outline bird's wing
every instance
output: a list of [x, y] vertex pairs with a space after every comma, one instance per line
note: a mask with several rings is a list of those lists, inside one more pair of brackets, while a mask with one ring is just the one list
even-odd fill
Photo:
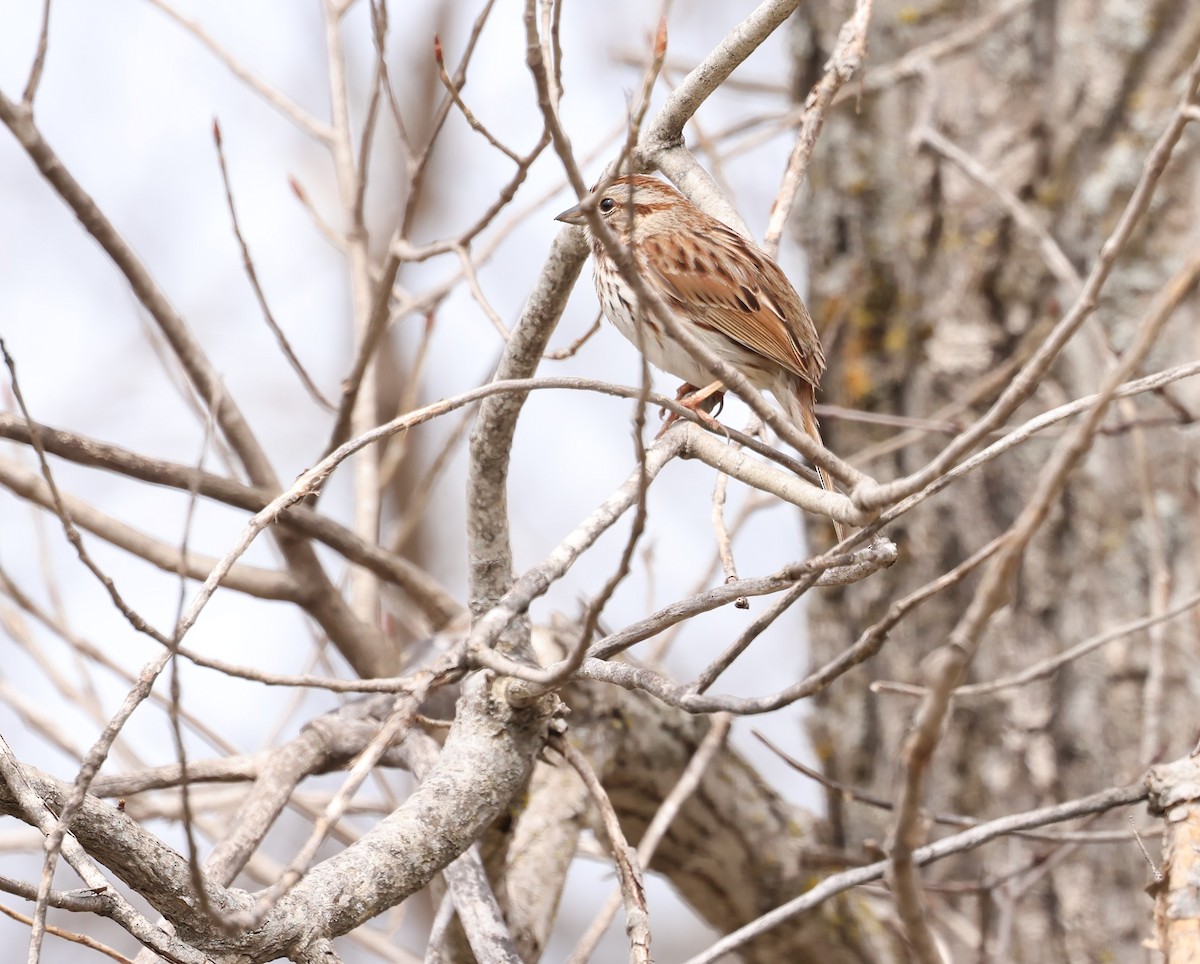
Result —
[[751, 350], [770, 359], [816, 386], [824, 367], [824, 359], [810, 314], [779, 266], [722, 223], [713, 221], [705, 233], [644, 239], [640, 260], [645, 271], [666, 291], [674, 308]]

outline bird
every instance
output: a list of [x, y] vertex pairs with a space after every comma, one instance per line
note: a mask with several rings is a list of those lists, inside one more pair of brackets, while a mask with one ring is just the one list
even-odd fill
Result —
[[[766, 252], [722, 222], [699, 209], [674, 187], [655, 177], [634, 174], [619, 177], [589, 197], [599, 215], [631, 255], [641, 280], [666, 304], [680, 324], [760, 390], [771, 391], [792, 423], [823, 446], [814, 410], [816, 393], [826, 362], [811, 314], [781, 268]], [[555, 216], [558, 221], [587, 228], [593, 259], [593, 280], [602, 311], [619, 332], [642, 351], [652, 366], [684, 380], [678, 398], [694, 410], [711, 397], [719, 399], [724, 388], [714, 374], [647, 312], [638, 313], [637, 298], [600, 239], [589, 229], [582, 202]], [[822, 467], [816, 467], [822, 487], [834, 492], [832, 479]]]

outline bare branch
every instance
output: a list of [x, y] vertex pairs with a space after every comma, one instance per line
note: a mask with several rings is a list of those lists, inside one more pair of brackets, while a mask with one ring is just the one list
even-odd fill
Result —
[[857, 0], [854, 11], [839, 32], [837, 44], [825, 67], [824, 75], [805, 100], [803, 117], [770, 218], [763, 245], [768, 254], [774, 256], [778, 253], [779, 242], [792, 210], [827, 113], [836, 94], [864, 64], [867, 56], [867, 34], [874, 0]]
[[[34, 422], [28, 426], [23, 419], [0, 413], [0, 436], [32, 445], [32, 432], [36, 430], [46, 451], [75, 463], [107, 469], [146, 482], [197, 491], [201, 495], [250, 512], [261, 510], [270, 500], [263, 490], [188, 466], [137, 454], [115, 445]], [[461, 611], [461, 606], [426, 573], [408, 561], [362, 539], [337, 522], [298, 505], [281, 514], [279, 522], [318, 539], [350, 560], [369, 568], [385, 580], [401, 586], [437, 630]], [[88, 508], [66, 496], [66, 503], [75, 521], [108, 540], [108, 536], [92, 527], [91, 520], [102, 526], [101, 518], [92, 519]], [[17, 483], [22, 476], [15, 470], [3, 479], [4, 484], [43, 505], [47, 504], [35, 495], [37, 482]], [[212, 566], [205, 561], [195, 578], [203, 579]], [[174, 570], [174, 565], [164, 560], [160, 567]], [[9, 472], [8, 464], [0, 461], [0, 471]], [[237, 579], [228, 584], [236, 587]]]
[[[182, 317], [175, 310], [135, 253], [42, 137], [27, 107], [13, 103], [0, 91], [0, 117], [45, 178], [121, 271], [135, 296], [159, 325], [175, 354], [254, 484], [277, 492], [279, 484], [269, 460]], [[375, 626], [356, 620], [326, 577], [311, 546], [281, 531], [277, 541], [295, 575], [302, 580], [310, 599], [310, 612], [363, 675], [382, 675], [395, 661]]]
[[854, 502], [863, 508], [887, 506], [914, 493], [941, 475], [1010, 415], [1033, 391], [1062, 349], [1093, 311], [1116, 262], [1140, 219], [1149, 206], [1162, 174], [1188, 122], [1187, 111], [1200, 95], [1200, 58], [1199, 54], [1190, 66], [1181, 100], [1144, 162], [1142, 173], [1115, 227], [1101, 248], [1099, 256], [1077, 299], [1029, 361], [986, 413], [948, 445], [922, 469], [905, 478], [881, 485], [867, 485], [853, 493]]
[[326, 125], [322, 124], [288, 97], [253, 74], [227, 50], [215, 40], [199, 22], [184, 16], [163, 0], [147, 0], [153, 5], [195, 37], [215, 58], [221, 62], [243, 83], [298, 128], [317, 141], [327, 143], [333, 138], [332, 130]]
[[234, 234], [240, 249], [246, 274], [263, 315], [264, 320], [274, 335], [281, 351], [311, 397], [322, 407], [328, 411], [333, 411], [334, 407], [316, 385], [293, 350], [285, 334], [276, 321], [270, 309], [258, 277], [248, 245], [242, 233], [236, 211], [223, 145], [223, 140], [219, 123], [214, 119], [213, 133], [225, 195]]
[[612, 804], [587, 760], [565, 737], [558, 736], [551, 739], [551, 744], [577, 772], [587, 787], [599, 811], [621, 882], [621, 894], [625, 904], [626, 929], [631, 945], [630, 964], [651, 964], [649, 923], [640, 860], [636, 851], [628, 844]]
[[[96, 895], [104, 895], [103, 906], [99, 912], [112, 919], [143, 943], [170, 961], [186, 964], [205, 964], [207, 957], [156, 928], [121, 897], [96, 867], [88, 853], [103, 854], [106, 848], [95, 846], [89, 833], [59, 836], [63, 818], [56, 818], [47, 803], [65, 811], [65, 796], [52, 796], [41, 776], [18, 762], [5, 742], [0, 737], [0, 805], [36, 826], [46, 835], [48, 856], [57, 837], [66, 858]], [[44, 872], [38, 891], [30, 949], [31, 960], [36, 961], [45, 924], [45, 912], [51, 892], [48, 879], [49, 873]]]
[[[1200, 605], [1200, 592], [1156, 613], [1115, 626], [1080, 642], [1053, 657], [1039, 662], [1015, 674], [989, 682], [968, 684], [957, 687], [954, 692], [955, 699], [969, 698], [989, 695], [1007, 689], [1019, 687], [1049, 677], [1062, 667], [1111, 642], [1127, 638], [1134, 634], [1169, 621], [1193, 610]], [[926, 688], [891, 682], [877, 681], [872, 688], [879, 692], [890, 692], [913, 696], [924, 696]]]
[[[912, 856], [917, 866], [924, 866], [951, 855], [971, 850], [1019, 830], [1028, 829], [1136, 803], [1146, 799], [1148, 791], [1144, 780], [1127, 786], [1106, 790], [1081, 799], [999, 818], [917, 849]], [[764, 915], [749, 925], [727, 935], [702, 953], [689, 959], [685, 964], [710, 964], [784, 921], [812, 910], [838, 894], [857, 886], [883, 878], [890, 861], [877, 862], [830, 876], [797, 898]]]
[[605, 660], [694, 616], [735, 602], [740, 598], [767, 595], [791, 588], [799, 581], [812, 574], [818, 575], [816, 586], [843, 585], [855, 579], [862, 570], [873, 571], [893, 565], [898, 556], [896, 547], [885, 539], [870, 548], [843, 555], [821, 555], [805, 562], [790, 565], [771, 575], [741, 579], [685, 597], [651, 615], [597, 641], [588, 652], [589, 657]]
[[[474, 844], [443, 870], [454, 909], [467, 935], [470, 947], [478, 961], [494, 961], [498, 964], [522, 964], [522, 960], [504, 920], [504, 916], [488, 878], [478, 844]], [[406, 742], [407, 754], [417, 778], [423, 778], [433, 769], [439, 750], [433, 739], [414, 731]]]
[[[174, 546], [153, 538], [117, 521], [77, 498], [60, 492], [35, 474], [5, 460], [0, 460], [0, 484], [12, 492], [57, 514], [70, 525], [67, 538], [82, 550], [82, 541], [77, 532], [70, 534], [76, 525], [156, 566], [164, 572], [177, 573], [182, 567], [190, 579], [203, 580], [218, 560], [191, 552], [184, 554]], [[226, 584], [229, 588], [261, 598], [295, 602], [301, 602], [304, 597], [296, 582], [290, 575], [248, 565], [231, 567]], [[110, 578], [92, 564], [88, 566], [110, 593], [116, 593], [114, 603], [136, 629], [145, 627], [162, 643], [166, 635], [147, 624], [123, 599]], [[86, 566], [92, 558], [84, 552]]]
[[[637, 855], [640, 866], [648, 867], [660, 842], [684, 803], [695, 791], [714, 756], [726, 742], [733, 719], [727, 714], [716, 714], [707, 734], [668, 796], [662, 802], [642, 836], [637, 849]], [[624, 896], [624, 887], [620, 887], [611, 894], [567, 960], [567, 964], [586, 964], [609, 925]]]
[[[892, 844], [890, 877], [898, 900], [907, 900], [901, 911], [910, 940], [922, 942], [931, 961], [936, 951], [919, 906], [919, 890], [914, 853], [923, 834], [921, 812], [931, 758], [939, 743], [955, 687], [959, 685], [979, 645], [985, 627], [1008, 596], [1010, 582], [1019, 567], [1027, 545], [1044, 520], [1072, 470], [1090, 448], [1101, 421], [1121, 382], [1135, 371], [1182, 300], [1191, 293], [1200, 277], [1200, 256], [1194, 256], [1160, 291], [1138, 329], [1136, 338], [1117, 366], [1106, 375], [1097, 401], [1082, 420], [1056, 446], [1020, 516], [1005, 535], [995, 556], [990, 560], [978, 590], [944, 646], [932, 654], [927, 663], [928, 691], [916, 713], [905, 749], [905, 771], [898, 798]], [[1192, 85], [1200, 84], [1200, 55], [1189, 78]]]
[[22, 96], [22, 104], [31, 109], [33, 105], [42, 76], [48, 51], [48, 40], [51, 0], [43, 0], [42, 18], [34, 57]]

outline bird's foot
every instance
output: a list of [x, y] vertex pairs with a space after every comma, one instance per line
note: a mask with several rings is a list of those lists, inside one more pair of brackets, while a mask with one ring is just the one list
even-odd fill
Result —
[[[687, 382], [681, 385], [676, 396], [676, 401], [683, 407], [693, 412], [702, 424], [713, 431], [723, 431], [721, 424], [714, 416], [714, 412], [719, 413], [723, 407], [724, 388], [721, 382], [717, 381], [711, 383], [703, 388], [699, 388]], [[656, 436], [656, 440], [662, 437], [682, 416], [673, 412], [667, 414], [665, 409], [662, 414], [666, 416], [663, 426]]]

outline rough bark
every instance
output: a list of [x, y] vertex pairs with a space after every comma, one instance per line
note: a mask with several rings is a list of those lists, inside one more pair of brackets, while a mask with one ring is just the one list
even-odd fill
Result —
[[1149, 777], [1151, 808], [1164, 817], [1163, 844], [1163, 862], [1149, 890], [1155, 898], [1155, 927], [1158, 946], [1170, 964], [1200, 960], [1200, 909], [1197, 905], [1197, 858], [1200, 852], [1200, 811], [1197, 807], [1200, 788], [1196, 758], [1192, 757], [1153, 769]]
[[[726, 934], [802, 893], [829, 870], [820, 821], [769, 787], [740, 754], [726, 744], [715, 754], [695, 791], [684, 801], [648, 868], [665, 876], [689, 905], [715, 929]], [[710, 727], [710, 719], [664, 706], [645, 694], [596, 683], [579, 683], [564, 691], [572, 740], [586, 752], [600, 776], [630, 842], [635, 846], [696, 752]], [[582, 830], [593, 829], [600, 840], [599, 822], [577, 777], [566, 767], [540, 763], [534, 771], [528, 802], [513, 828], [503, 872], [510, 927], [528, 960], [538, 960], [555, 913], [567, 868]], [[902, 949], [882, 921], [888, 914], [869, 894], [857, 893], [826, 903], [819, 912], [791, 919], [740, 950], [746, 964], [786, 961], [831, 963], [903, 960]]]
[[[968, 425], [1007, 383], [1008, 364], [1030, 351], [1075, 295], [1068, 280], [1054, 274], [1034, 234], [942, 153], [918, 145], [925, 124], [971, 155], [1059, 244], [1076, 272], [1087, 273], [1140, 174], [1143, 159], [1178, 101], [1183, 77], [1200, 43], [1200, 11], [1183, 4], [1035, 0], [957, 54], [845, 105], [829, 119], [809, 175], [807, 202], [796, 222], [811, 263], [810, 302], [830, 360], [823, 401], [858, 410]], [[1150, 613], [1155, 583], [1165, 572], [1154, 564], [1154, 509], [1160, 517], [1172, 599], [1196, 592], [1195, 433], [1180, 427], [1200, 401], [1196, 385], [1187, 381], [1119, 408], [1026, 556], [1010, 601], [985, 636], [967, 682], [986, 681], [1018, 671], [1110, 626]], [[1179, 756], [1195, 738], [1186, 675], [1195, 616], [1168, 623], [1157, 643], [1142, 632], [1112, 643], [1035, 683], [956, 703], [934, 767], [928, 808], [989, 818], [1129, 781], [1158, 758]], [[1053, 853], [1047, 845], [998, 846], [926, 874], [927, 881], [1019, 873], [1002, 888], [944, 903], [984, 925], [987, 960], [1134, 960], [1149, 929], [1146, 863], [1132, 843]], [[1031, 441], [952, 486], [888, 530], [902, 551], [898, 565], [872, 579], [815, 597], [809, 609], [815, 662], [841, 651], [896, 600], [958, 564], [1014, 522], [1054, 438]], [[815, 743], [831, 776], [886, 796], [892, 792], [914, 703], [908, 696], [871, 692], [874, 679], [922, 684], [919, 663], [945, 639], [970, 599], [976, 583], [971, 578], [927, 601], [896, 627], [882, 653], [819, 697], [812, 722]], [[1086, 328], [1072, 341], [1016, 420], [1095, 390], [1108, 364], [1103, 341], [1120, 354], [1151, 296], [1200, 242], [1194, 132], [1186, 136]], [[868, 73], [994, 9], [991, 4], [920, 4], [876, 9]], [[794, 36], [799, 89], [805, 90], [826, 56], [842, 12], [812, 5]], [[922, 466], [951, 436], [935, 429], [860, 466], [884, 481]], [[834, 839], [850, 848], [887, 837], [887, 816], [831, 799]], [[1199, 308], [1194, 295], [1173, 320], [1145, 371], [1196, 356]], [[898, 438], [904, 430], [825, 417], [827, 444], [843, 458]], [[1161, 697], [1146, 686], [1157, 659], [1163, 668]], [[1095, 826], [1121, 828], [1127, 816], [1118, 812]]]

